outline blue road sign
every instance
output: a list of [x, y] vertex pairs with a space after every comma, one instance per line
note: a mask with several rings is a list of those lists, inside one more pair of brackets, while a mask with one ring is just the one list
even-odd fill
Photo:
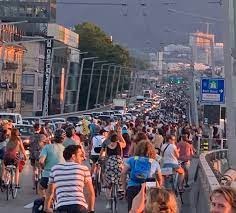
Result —
[[225, 90], [224, 86], [225, 86], [223, 78], [202, 78], [201, 81], [200, 98], [200, 102], [204, 104], [214, 105], [217, 104], [224, 104], [225, 100]]

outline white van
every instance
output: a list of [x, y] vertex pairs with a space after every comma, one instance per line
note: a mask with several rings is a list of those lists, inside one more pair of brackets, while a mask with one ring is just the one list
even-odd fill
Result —
[[0, 112], [0, 119], [3, 120], [11, 120], [15, 126], [15, 124], [23, 124], [23, 120], [21, 114], [15, 113], [10, 113]]

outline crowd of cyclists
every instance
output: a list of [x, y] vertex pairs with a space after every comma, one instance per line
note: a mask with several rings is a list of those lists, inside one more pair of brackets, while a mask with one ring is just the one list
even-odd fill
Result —
[[[102, 169], [101, 180], [102, 188], [108, 202], [104, 208], [111, 209], [112, 186], [116, 185], [119, 200], [127, 199], [129, 213], [147, 213], [166, 212], [177, 213], [179, 206], [176, 196], [181, 196], [190, 185], [188, 176], [188, 172], [195, 153], [195, 143], [202, 130], [190, 125], [187, 118], [188, 96], [184, 92], [183, 86], [169, 86], [158, 96], [159, 101], [158, 107], [147, 112], [142, 111], [137, 115], [131, 117], [131, 119], [103, 121], [95, 119], [85, 120], [75, 125], [69, 124], [52, 132], [50, 128], [46, 128], [38, 122], [34, 124], [34, 134], [30, 137], [29, 157], [26, 153], [18, 129], [14, 127], [10, 121], [0, 120], [0, 146], [1, 176], [0, 183], [4, 188], [5, 166], [14, 164], [16, 168], [15, 187], [20, 189], [20, 165], [29, 158], [32, 168], [32, 190], [36, 189], [40, 198], [34, 202], [33, 212], [53, 212], [53, 208], [58, 212], [76, 213], [95, 212], [95, 202], [97, 194], [94, 185], [94, 181], [98, 163]], [[177, 189], [171, 186], [168, 191], [168, 177], [177, 174], [178, 180]], [[164, 174], [165, 169], [171, 169], [171, 174]], [[148, 187], [148, 182], [154, 182], [156, 186]]]

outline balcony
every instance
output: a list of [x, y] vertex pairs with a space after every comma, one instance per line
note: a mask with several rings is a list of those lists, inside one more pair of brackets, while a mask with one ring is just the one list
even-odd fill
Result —
[[4, 109], [15, 109], [16, 107], [16, 102], [14, 101], [7, 101], [4, 105]]
[[0, 89], [7, 89], [5, 90], [10, 89], [16, 89], [17, 88], [17, 84], [16, 83], [6, 82], [0, 82]]
[[18, 64], [13, 62], [6, 62], [5, 64], [4, 62], [3, 69], [4, 70], [14, 70], [18, 69]]

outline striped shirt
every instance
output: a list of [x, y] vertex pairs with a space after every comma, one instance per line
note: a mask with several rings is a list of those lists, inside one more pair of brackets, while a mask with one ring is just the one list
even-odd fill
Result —
[[88, 208], [88, 206], [85, 199], [83, 191], [84, 185], [87, 182], [91, 181], [91, 177], [90, 172], [87, 166], [78, 164], [79, 163], [71, 162], [67, 162], [63, 164], [58, 164], [52, 167], [51, 172], [49, 179], [49, 183], [54, 183], [56, 188], [56, 197], [57, 199], [56, 208], [61, 207], [59, 206], [76, 205], [74, 204], [85, 206], [83, 207]]

